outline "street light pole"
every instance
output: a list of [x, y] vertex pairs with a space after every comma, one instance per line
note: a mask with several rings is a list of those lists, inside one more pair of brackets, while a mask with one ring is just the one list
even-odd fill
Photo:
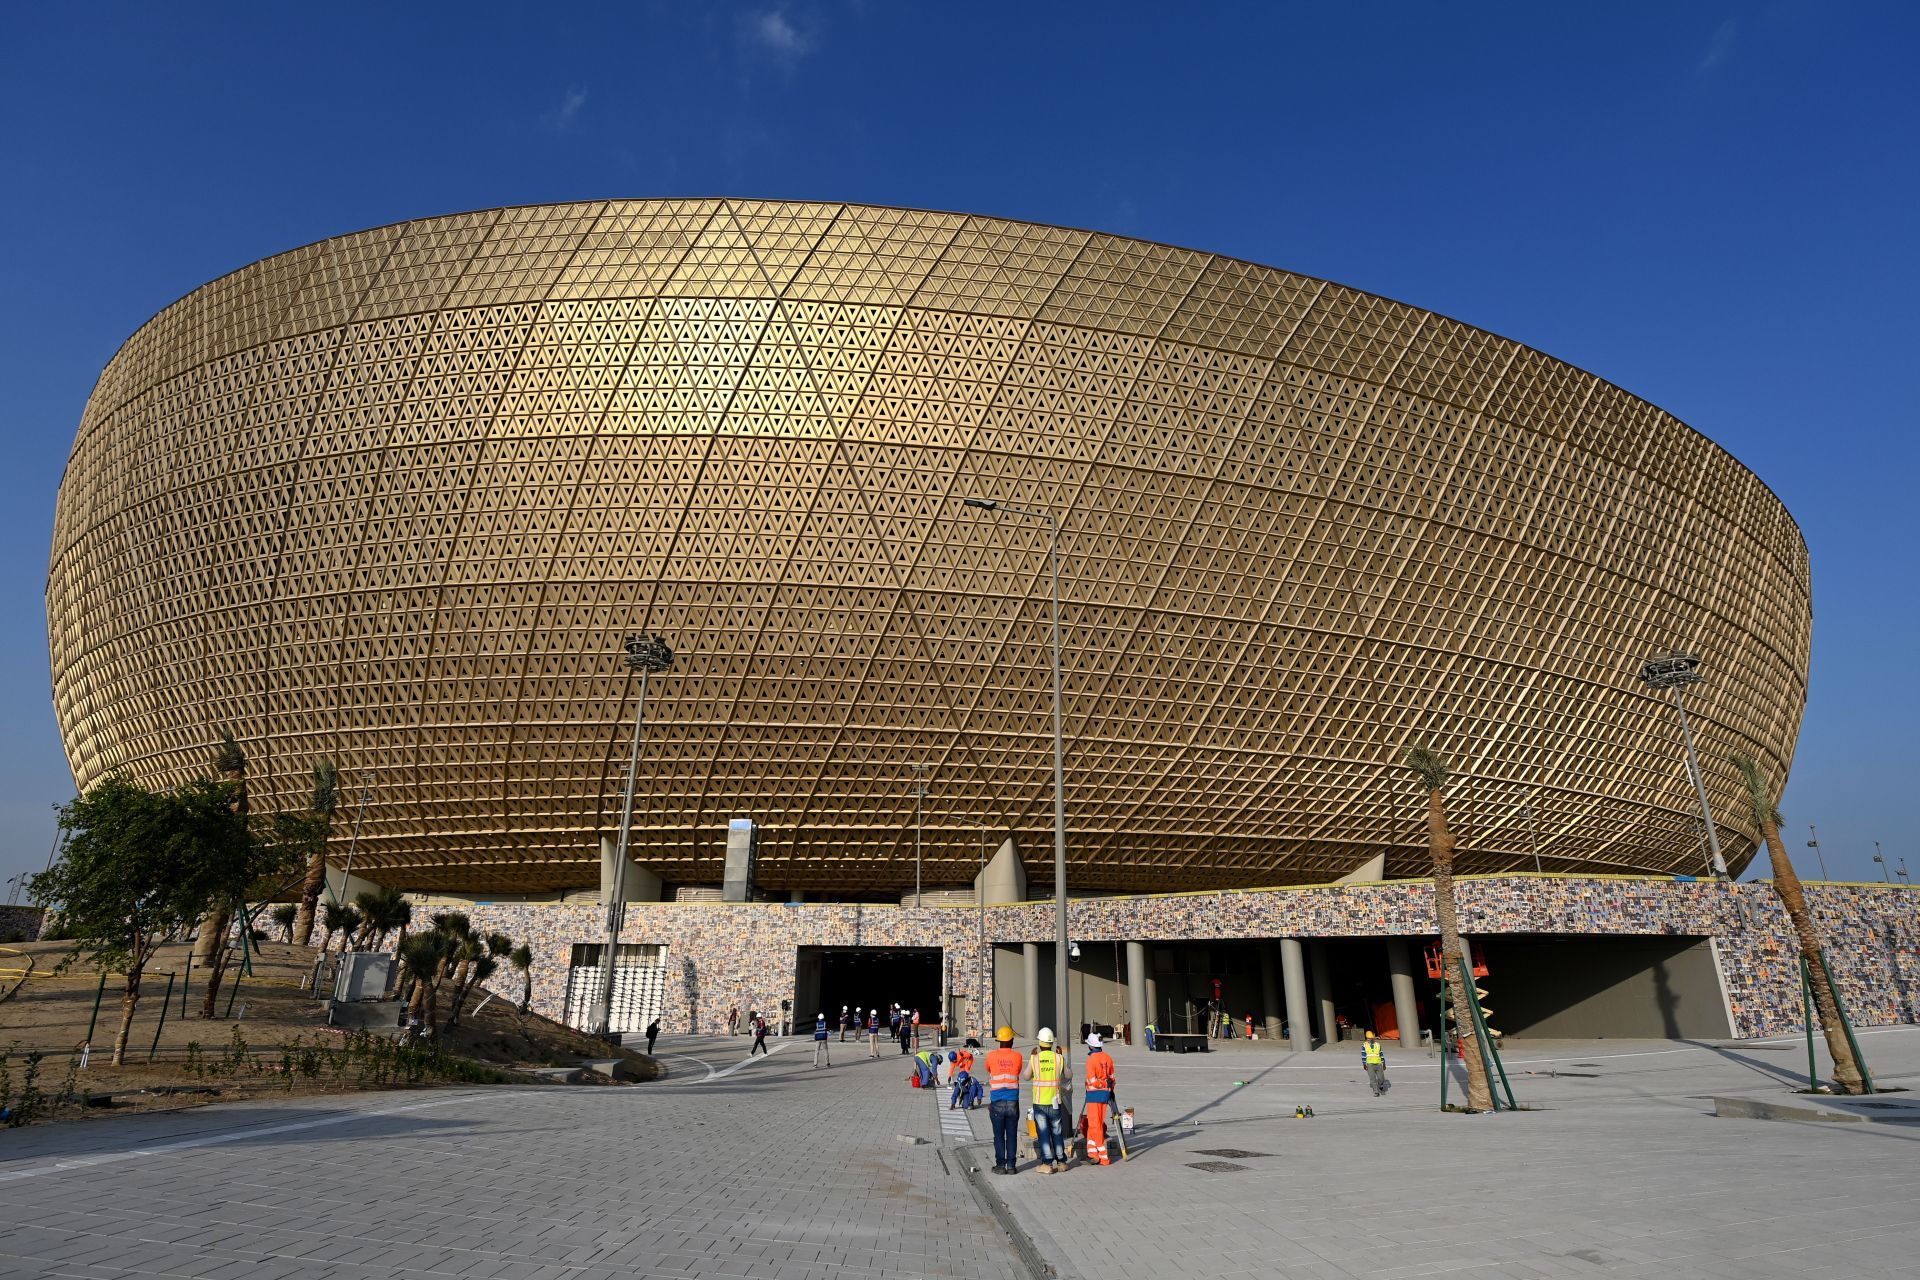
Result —
[[1888, 867], [1881, 850], [1881, 842], [1875, 840], [1874, 845], [1876, 852], [1872, 860], [1881, 866], [1884, 882], [1891, 883]]
[[1066, 849], [1066, 815], [1064, 793], [1063, 696], [1059, 577], [1058, 520], [1052, 513], [1018, 508], [992, 499], [964, 498], [963, 505], [991, 512], [1004, 512], [1047, 522], [1049, 537], [1054, 756], [1056, 953], [1055, 976], [1056, 1017], [1059, 1027], [1055, 1042], [1064, 1052], [1062, 1080], [1070, 1079], [1070, 1047], [1073, 1042], [1068, 996], [1067, 966], [1068, 936]]
[[1817, 832], [1813, 824], [1809, 824], [1810, 839], [1806, 844], [1815, 850], [1821, 870], [1821, 877], [1823, 881], [1830, 880], [1824, 861], [1824, 854], [1817, 837]]
[[351, 833], [340, 893], [336, 895], [330, 894], [335, 902], [339, 902], [350, 886], [351, 870], [357, 848], [357, 842], [361, 828], [365, 805], [370, 796], [370, 788], [363, 783], [356, 809], [355, 821]]
[[629, 766], [626, 776], [617, 851], [607, 906], [606, 934], [601, 961], [601, 979], [591, 1025], [591, 1033], [602, 1038], [609, 1036], [616, 951], [625, 913], [625, 885], [633, 805], [649, 675], [662, 673], [671, 668], [674, 653], [662, 638], [652, 634], [628, 636], [624, 642], [626, 667], [630, 672], [637, 671], [641, 677]]
[[[977, 918], [976, 954], [976, 987], [974, 1017], [980, 1019], [980, 1011], [985, 1008], [987, 966], [992, 962], [986, 951], [986, 935], [984, 918], [985, 896], [984, 872], [987, 859], [988, 830], [983, 826], [980, 830], [979, 869], [976, 882]], [[988, 1029], [991, 1018], [990, 1011], [987, 1019], [981, 1019], [978, 1024], [983, 1032]]]
[[1682, 729], [1687, 767], [1700, 804], [1705, 825], [1713, 876], [1723, 880], [1728, 879], [1728, 870], [1721, 849], [1681, 692], [1682, 687], [1701, 682], [1697, 656], [1675, 652], [1657, 656], [1643, 665], [1640, 678], [1651, 688], [1670, 692]]

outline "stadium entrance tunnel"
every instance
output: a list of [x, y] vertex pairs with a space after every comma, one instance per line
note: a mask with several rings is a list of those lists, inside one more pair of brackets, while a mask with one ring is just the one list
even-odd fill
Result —
[[[1709, 938], [1691, 936], [1511, 934], [1469, 936], [1475, 959], [1488, 973], [1476, 979], [1490, 1027], [1506, 1037], [1569, 1039], [1721, 1039], [1733, 1036], [1727, 999]], [[1284, 955], [1280, 939], [1163, 942], [1147, 944], [1147, 990], [1156, 1026], [1162, 1031], [1217, 1034], [1220, 1011], [1231, 1014], [1238, 1037], [1250, 1015], [1264, 1040], [1284, 1025]], [[1321, 1045], [1358, 1038], [1370, 1028], [1391, 1041], [1399, 1038], [1389, 942], [1383, 938], [1304, 938], [1298, 954], [1305, 966], [1299, 982], [1312, 1041]], [[1097, 945], [1073, 966], [1072, 992], [1077, 1019], [1085, 1010], [1100, 1020], [1123, 1018], [1124, 991]], [[1437, 954], [1435, 938], [1405, 938], [1419, 1024], [1430, 1032], [1436, 1027], [1438, 983], [1428, 975], [1428, 953]], [[1018, 948], [1001, 947], [996, 985], [1003, 1002], [1022, 989]], [[1050, 968], [1042, 964], [1042, 982], [1050, 981]], [[1051, 1009], [1042, 987], [1043, 1013]]]
[[795, 1032], [810, 1035], [816, 1012], [826, 1011], [835, 1039], [838, 1035], [838, 1017], [842, 1004], [862, 1010], [879, 1009], [882, 1020], [882, 1035], [886, 1034], [886, 1013], [891, 1003], [920, 1011], [924, 1028], [937, 1030], [942, 1008], [943, 951], [939, 948], [801, 946], [797, 950], [794, 1015]]
[[1489, 1024], [1511, 1037], [1554, 1038], [1731, 1039], [1727, 1001], [1709, 939], [1698, 937], [1644, 936], [1504, 935], [1477, 940], [1490, 970], [1478, 985], [1488, 992]]

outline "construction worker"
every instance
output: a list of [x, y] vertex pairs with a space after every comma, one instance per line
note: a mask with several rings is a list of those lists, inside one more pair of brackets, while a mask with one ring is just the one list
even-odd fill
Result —
[[941, 1056], [932, 1050], [923, 1050], [913, 1055], [919, 1088], [935, 1088], [938, 1082], [938, 1063]]
[[1113, 1099], [1114, 1061], [1104, 1049], [1098, 1033], [1088, 1036], [1087, 1045], [1090, 1052], [1087, 1062], [1084, 1115], [1086, 1130], [1086, 1151], [1088, 1159], [1108, 1166], [1111, 1162], [1107, 1148], [1106, 1121]]
[[1054, 1036], [1050, 1028], [1042, 1027], [1037, 1034], [1038, 1046], [1031, 1057], [1024, 1076], [1032, 1081], [1031, 1106], [1035, 1129], [1035, 1151], [1040, 1161], [1038, 1172], [1043, 1175], [1064, 1172], [1068, 1169], [1066, 1123], [1062, 1108], [1061, 1084], [1066, 1064], [1065, 1057], [1054, 1048]]
[[1016, 1172], [1020, 1080], [1024, 1061], [1022, 1055], [1011, 1047], [1016, 1034], [1011, 1027], [1003, 1025], [996, 1032], [997, 1048], [986, 1053], [983, 1062], [989, 1078], [989, 1114], [995, 1149], [995, 1173], [1011, 1175]]
[[814, 1032], [815, 1051], [814, 1068], [818, 1068], [824, 1064], [830, 1066], [829, 1039], [829, 1030], [825, 1011], [820, 1011], [817, 1016]]
[[958, 1049], [949, 1054], [951, 1064], [950, 1079], [953, 1086], [950, 1098], [949, 1111], [963, 1105], [970, 1110], [975, 1103], [975, 1095], [978, 1091], [971, 1074], [975, 1063], [974, 1054], [964, 1049]]
[[1385, 1072], [1384, 1047], [1373, 1030], [1365, 1032], [1363, 1047], [1363, 1063], [1372, 1095], [1379, 1098], [1388, 1088]]
[[847, 1037], [847, 1033], [852, 1025], [852, 1016], [847, 1005], [843, 1005], [840, 1015], [840, 1041], [844, 1043]]
[[867, 1037], [869, 1041], [870, 1057], [876, 1059], [880, 1056], [878, 1049], [878, 1013], [877, 1008], [872, 1008], [868, 1011], [867, 1024]]

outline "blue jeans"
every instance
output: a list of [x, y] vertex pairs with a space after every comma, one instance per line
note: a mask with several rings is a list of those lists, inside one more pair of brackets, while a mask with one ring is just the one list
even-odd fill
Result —
[[989, 1102], [989, 1115], [994, 1139], [996, 1167], [1015, 1168], [1017, 1156], [1017, 1128], [1019, 1117], [1019, 1105], [1017, 1100]]
[[1066, 1147], [1065, 1121], [1056, 1105], [1050, 1104], [1045, 1106], [1036, 1106], [1033, 1111], [1036, 1131], [1036, 1152], [1042, 1162], [1065, 1163], [1067, 1158]]

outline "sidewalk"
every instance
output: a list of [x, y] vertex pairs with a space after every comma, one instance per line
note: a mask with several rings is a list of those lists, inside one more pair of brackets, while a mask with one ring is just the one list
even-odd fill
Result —
[[[1242, 1041], [1217, 1054], [1172, 1057], [1123, 1048], [1115, 1053], [1120, 1099], [1142, 1118], [1131, 1159], [1107, 1169], [1077, 1165], [1067, 1176], [982, 1180], [1061, 1276], [1116, 1280], [1181, 1273], [1212, 1277], [1397, 1277], [1465, 1271], [1504, 1277], [1846, 1277], [1920, 1274], [1920, 1221], [1914, 1213], [1913, 1170], [1920, 1159], [1920, 1126], [1782, 1123], [1714, 1118], [1710, 1095], [1793, 1098], [1792, 1064], [1806, 1065], [1799, 1042], [1716, 1046], [1653, 1042], [1512, 1043], [1505, 1056], [1523, 1113], [1465, 1117], [1438, 1112], [1438, 1056], [1387, 1054], [1395, 1087], [1379, 1100], [1368, 1095], [1356, 1045], [1302, 1055]], [[1863, 1033], [1863, 1049], [1884, 1085], [1920, 1080], [1920, 1029]], [[1313, 1106], [1315, 1119], [1290, 1119], [1297, 1104]]]

